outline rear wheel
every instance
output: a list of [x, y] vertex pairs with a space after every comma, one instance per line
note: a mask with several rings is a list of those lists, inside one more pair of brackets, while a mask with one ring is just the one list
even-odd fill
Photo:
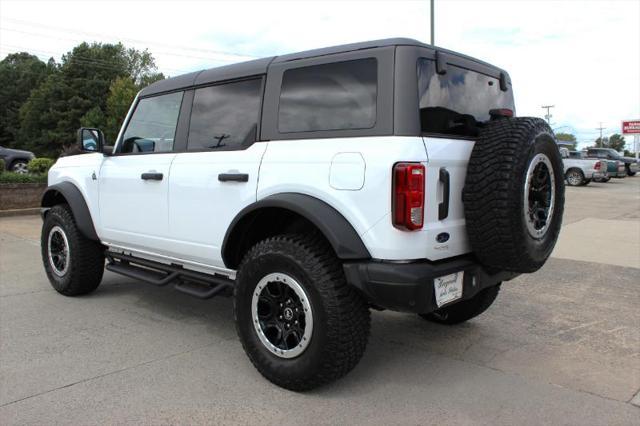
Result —
[[567, 172], [565, 176], [566, 181], [568, 185], [573, 186], [579, 186], [583, 185], [584, 180], [584, 175], [582, 171], [577, 169], [572, 169]]
[[428, 314], [420, 314], [420, 316], [430, 321], [442, 324], [453, 325], [461, 323], [473, 318], [481, 314], [489, 308], [496, 299], [500, 289], [500, 283], [498, 285], [484, 289], [472, 298], [454, 304], [437, 310]]
[[626, 171], [628, 176], [635, 176], [636, 172], [632, 172], [629, 165], [626, 165]]
[[353, 369], [363, 355], [367, 343], [370, 326], [370, 316], [367, 304], [357, 291], [345, 282], [341, 264], [327, 243], [320, 236], [283, 235], [267, 239], [255, 245], [244, 258], [239, 269], [234, 296], [234, 313], [237, 331], [245, 351], [254, 365], [264, 377], [279, 386], [296, 391], [307, 390], [338, 379]]
[[590, 179], [584, 179], [581, 185], [581, 186], [585, 186], [589, 184], [592, 180]]
[[45, 270], [51, 284], [56, 291], [67, 296], [75, 296], [89, 293], [95, 290], [99, 285], [103, 276], [105, 259], [102, 246], [97, 242], [87, 239], [79, 232], [72, 214], [68, 206], [65, 204], [52, 207], [44, 218], [41, 237], [41, 253]]

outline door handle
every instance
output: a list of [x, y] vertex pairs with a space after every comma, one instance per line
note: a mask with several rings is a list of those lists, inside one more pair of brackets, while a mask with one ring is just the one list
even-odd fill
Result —
[[155, 180], [160, 181], [164, 178], [162, 173], [152, 172], [148, 172], [146, 173], [142, 173], [141, 175], [141, 179], [144, 180]]
[[439, 180], [443, 185], [443, 201], [439, 204], [438, 209], [438, 220], [442, 220], [448, 217], [449, 209], [450, 187], [450, 177], [449, 172], [444, 168], [439, 169]]
[[222, 173], [218, 175], [218, 180], [221, 182], [235, 181], [236, 182], [248, 182], [249, 176], [248, 174], [242, 173]]

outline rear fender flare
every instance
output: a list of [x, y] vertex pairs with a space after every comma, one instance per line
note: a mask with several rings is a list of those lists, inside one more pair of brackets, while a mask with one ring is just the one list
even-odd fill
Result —
[[222, 255], [225, 265], [230, 265], [230, 240], [238, 238], [235, 231], [241, 231], [237, 226], [243, 227], [243, 218], [249, 217], [251, 213], [264, 208], [280, 208], [289, 210], [303, 217], [313, 224], [325, 237], [334, 250], [338, 258], [345, 260], [366, 259], [372, 257], [357, 232], [341, 213], [324, 201], [308, 195], [296, 193], [281, 193], [266, 197], [246, 207], [238, 213], [229, 226], [225, 235], [222, 247]]

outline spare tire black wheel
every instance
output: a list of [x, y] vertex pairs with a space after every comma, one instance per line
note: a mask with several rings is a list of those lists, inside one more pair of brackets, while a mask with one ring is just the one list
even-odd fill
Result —
[[469, 162], [463, 195], [467, 231], [472, 249], [480, 262], [489, 268], [524, 273], [534, 272], [542, 267], [554, 248], [561, 226], [564, 207], [564, 177], [562, 160], [552, 131], [544, 119], [519, 117], [488, 122], [482, 130], [474, 146]]

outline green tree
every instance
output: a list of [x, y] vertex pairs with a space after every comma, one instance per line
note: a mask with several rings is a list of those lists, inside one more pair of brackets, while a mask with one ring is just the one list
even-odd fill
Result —
[[103, 128], [105, 123], [106, 119], [105, 115], [99, 106], [95, 106], [88, 111], [81, 117], [80, 122], [81, 126], [84, 127]]
[[571, 143], [566, 145], [562, 144], [571, 150], [571, 151], [575, 151], [577, 146], [577, 140], [575, 136], [575, 135], [569, 133], [565, 133], [559, 132], [561, 133], [556, 133], [556, 139], [559, 141]]
[[111, 86], [118, 79], [127, 78], [141, 83], [147, 79], [156, 76], [154, 59], [146, 50], [142, 52], [132, 49], [126, 49], [122, 44], [82, 43], [62, 57], [62, 62], [57, 73], [49, 76], [31, 95], [20, 111], [21, 128], [18, 140], [38, 155], [55, 157], [62, 151], [63, 147], [74, 142], [77, 129], [82, 125], [104, 128], [110, 121], [107, 102], [111, 92]]
[[611, 135], [608, 140], [608, 145], [609, 147], [614, 149], [619, 152], [623, 152], [625, 147], [626, 142], [623, 135], [622, 137], [621, 135], [616, 133], [616, 134]]
[[0, 62], [0, 146], [19, 147], [17, 142], [20, 125], [19, 111], [34, 89], [38, 87], [46, 78], [50, 74], [56, 71], [57, 66], [51, 58], [48, 64], [42, 61], [35, 56], [25, 52], [21, 52], [8, 55]]
[[598, 148], [609, 147], [609, 138], [607, 137], [601, 137], [603, 138], [598, 137], [595, 142], [595, 143], [594, 147]]
[[131, 77], [122, 77], [117, 79], [112, 83], [109, 91], [109, 95], [107, 99], [107, 119], [104, 128], [105, 137], [109, 144], [114, 144], [121, 125], [139, 89]]

